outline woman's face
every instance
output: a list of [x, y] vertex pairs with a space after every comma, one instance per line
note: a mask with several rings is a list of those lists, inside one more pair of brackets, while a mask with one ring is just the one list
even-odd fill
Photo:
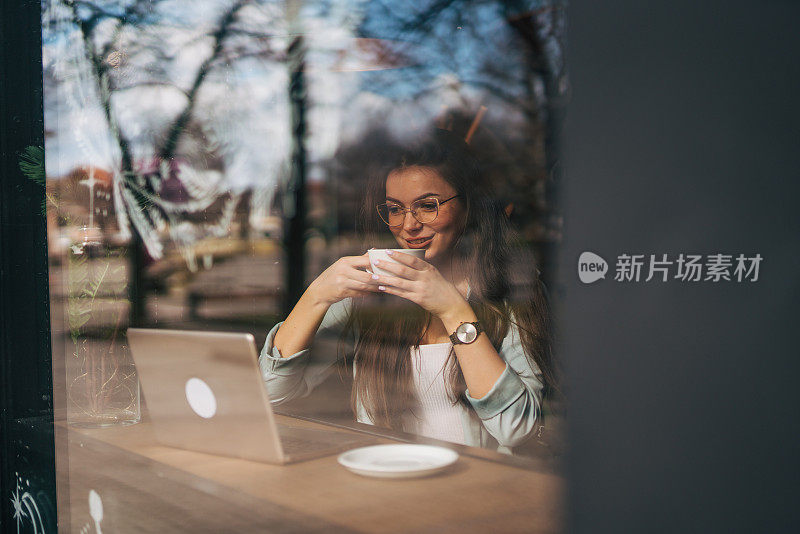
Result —
[[[464, 224], [464, 209], [459, 196], [439, 206], [438, 216], [433, 222], [424, 224], [416, 220], [410, 212], [406, 213], [402, 225], [390, 229], [401, 248], [425, 248], [425, 261], [436, 263], [447, 257], [457, 237], [462, 231]], [[424, 198], [438, 197], [440, 201], [446, 200], [457, 194], [456, 190], [432, 168], [413, 166], [390, 172], [386, 182], [386, 201], [399, 204], [408, 209], [414, 201]]]

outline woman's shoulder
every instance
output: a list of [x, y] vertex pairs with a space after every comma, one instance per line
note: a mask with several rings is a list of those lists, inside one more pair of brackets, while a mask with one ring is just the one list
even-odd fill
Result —
[[348, 319], [353, 307], [353, 298], [348, 297], [331, 305], [328, 309], [323, 320], [324, 325], [337, 324], [342, 324]]
[[519, 314], [515, 313], [513, 307], [508, 305], [506, 309], [505, 319], [507, 328], [499, 350], [499, 353], [503, 359], [514, 367], [525, 364], [531, 368], [535, 374], [541, 372], [534, 360], [527, 355], [522, 337], [521, 330], [528, 328], [528, 326], [520, 324], [520, 318]]
[[504, 320], [506, 323], [506, 333], [503, 341], [503, 345], [509, 344], [520, 341], [520, 327], [518, 321], [518, 316], [513, 309], [508, 303], [504, 303], [505, 307], [505, 313]]

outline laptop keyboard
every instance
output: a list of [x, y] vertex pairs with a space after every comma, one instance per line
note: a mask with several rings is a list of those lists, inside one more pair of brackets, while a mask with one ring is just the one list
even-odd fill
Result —
[[336, 453], [353, 448], [373, 444], [377, 442], [375, 438], [366, 435], [332, 431], [291, 427], [278, 424], [278, 431], [284, 452], [289, 457], [295, 459], [308, 456], [318, 457]]

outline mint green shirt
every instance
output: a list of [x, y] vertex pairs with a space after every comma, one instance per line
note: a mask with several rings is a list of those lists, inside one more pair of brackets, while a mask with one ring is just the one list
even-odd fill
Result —
[[[498, 353], [506, 364], [505, 369], [488, 393], [479, 399], [472, 398], [467, 390], [466, 395], [472, 410], [465, 411], [461, 419], [467, 445], [496, 449], [503, 452], [511, 452], [512, 448], [521, 445], [534, 435], [541, 419], [543, 380], [538, 367], [525, 356], [517, 326], [513, 321]], [[278, 323], [270, 330], [259, 358], [259, 365], [272, 402], [278, 404], [307, 395], [330, 374], [337, 357], [336, 345], [352, 306], [352, 299], [346, 299], [331, 306], [325, 315], [315, 336], [314, 345], [330, 344], [325, 350], [302, 350], [284, 359], [273, 343], [275, 334], [282, 323]], [[367, 420], [363, 408], [359, 406], [357, 416], [360, 421]], [[355, 333], [346, 341], [351, 348], [355, 345]]]

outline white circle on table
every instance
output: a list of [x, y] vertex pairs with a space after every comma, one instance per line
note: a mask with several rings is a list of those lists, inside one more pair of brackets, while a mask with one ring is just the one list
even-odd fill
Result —
[[194, 412], [201, 417], [208, 419], [215, 415], [217, 408], [217, 404], [215, 396], [213, 392], [206, 382], [201, 379], [195, 377], [190, 379], [186, 382], [185, 389], [185, 393], [187, 401]]

